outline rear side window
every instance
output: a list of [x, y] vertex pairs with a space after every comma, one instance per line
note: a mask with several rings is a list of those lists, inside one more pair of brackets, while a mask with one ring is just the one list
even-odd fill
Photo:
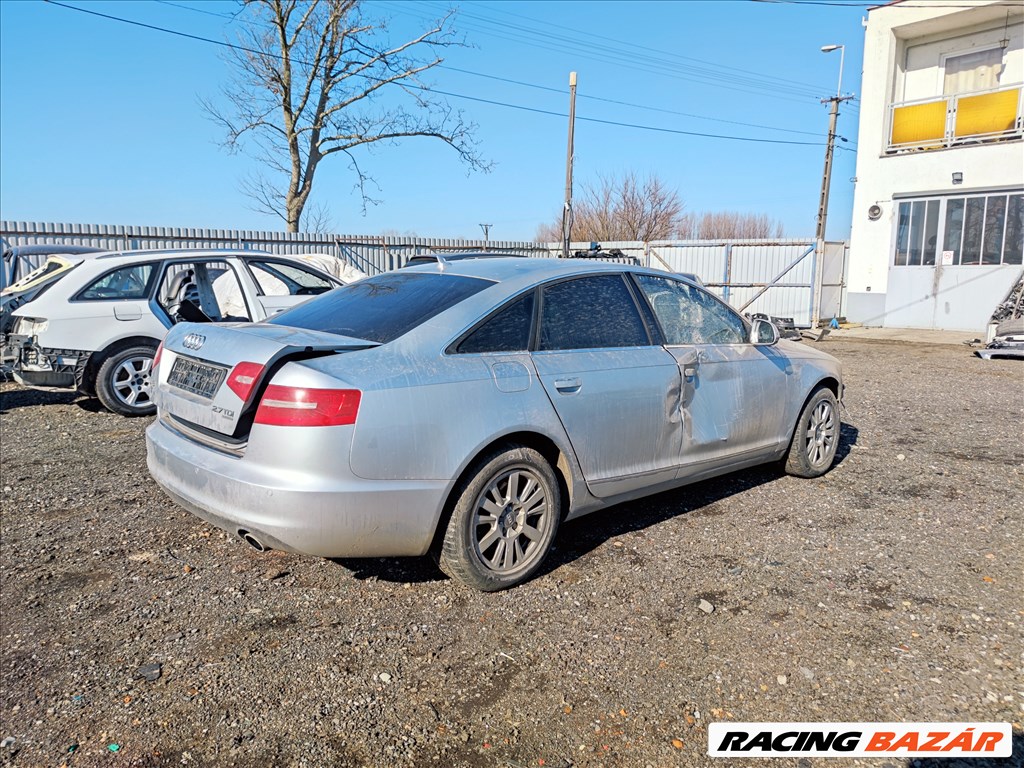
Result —
[[612, 274], [571, 280], [544, 287], [539, 350], [555, 350], [645, 346], [651, 343], [633, 297], [620, 275]]
[[76, 300], [118, 300], [145, 299], [148, 295], [148, 286], [154, 270], [153, 264], [142, 264], [117, 269], [102, 276], [77, 294]]
[[461, 353], [513, 352], [529, 350], [534, 306], [534, 295], [532, 291], [489, 318], [458, 345], [456, 352]]
[[332, 291], [273, 317], [271, 323], [347, 336], [382, 343], [388, 343], [494, 283], [488, 280], [454, 275], [393, 272], [366, 279]]

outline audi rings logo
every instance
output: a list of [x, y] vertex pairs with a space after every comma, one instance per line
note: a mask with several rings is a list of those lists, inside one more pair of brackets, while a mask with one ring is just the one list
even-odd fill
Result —
[[193, 350], [197, 350], [201, 348], [205, 342], [206, 337], [200, 334], [194, 333], [190, 333], [185, 336], [182, 343], [185, 348]]

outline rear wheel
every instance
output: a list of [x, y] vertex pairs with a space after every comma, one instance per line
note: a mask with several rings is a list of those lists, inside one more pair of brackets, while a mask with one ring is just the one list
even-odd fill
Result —
[[522, 583], [535, 573], [549, 551], [557, 531], [561, 510], [560, 488], [550, 464], [535, 450], [522, 446], [500, 448], [479, 460], [469, 478], [462, 486], [444, 537], [439, 560], [440, 567], [447, 575], [481, 591], [496, 591]]
[[830, 469], [833, 463], [838, 445], [840, 430], [840, 421], [838, 403], [832, 391], [824, 387], [814, 392], [804, 407], [798, 419], [785, 465], [786, 472], [797, 477], [811, 478], [821, 476]]
[[139, 345], [120, 350], [107, 357], [100, 366], [97, 375], [95, 388], [97, 397], [108, 410], [121, 415], [130, 416], [142, 416], [154, 414], [156, 409], [151, 397], [151, 373], [156, 347], [147, 345]]

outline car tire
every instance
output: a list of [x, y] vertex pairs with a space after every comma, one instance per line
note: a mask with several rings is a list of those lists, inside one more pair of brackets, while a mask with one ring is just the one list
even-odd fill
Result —
[[824, 386], [812, 393], [797, 420], [789, 450], [785, 462], [785, 470], [788, 474], [804, 478], [813, 478], [825, 474], [832, 466], [836, 453], [840, 436], [840, 419], [838, 402], [833, 392]]
[[116, 351], [104, 359], [97, 373], [95, 385], [96, 395], [105, 408], [114, 413], [126, 416], [145, 416], [155, 414], [156, 407], [151, 398], [150, 375], [156, 347], [148, 345], [136, 345]]
[[444, 573], [478, 590], [489, 592], [505, 589], [522, 583], [533, 575], [546, 557], [557, 532], [561, 514], [561, 489], [551, 465], [534, 449], [523, 446], [505, 446], [481, 457], [468, 474], [459, 491], [441, 546], [439, 564]]

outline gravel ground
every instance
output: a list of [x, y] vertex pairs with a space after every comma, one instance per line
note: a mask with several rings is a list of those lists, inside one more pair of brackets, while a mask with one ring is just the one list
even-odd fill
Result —
[[[175, 507], [150, 481], [144, 463], [144, 420], [129, 420], [101, 411], [95, 401], [1, 386], [0, 638], [0, 763], [21, 766], [549, 766], [725, 766], [706, 756], [709, 721], [1011, 721], [1018, 738], [1015, 759], [983, 763], [1021, 765], [1024, 710], [1024, 451], [1024, 369], [1018, 361], [981, 361], [963, 347], [837, 340], [821, 344], [847, 366], [847, 407], [838, 467], [818, 481], [797, 480], [770, 468], [741, 473], [614, 508], [564, 526], [543, 574], [524, 586], [499, 594], [478, 594], [447, 580], [426, 560], [325, 561], [276, 553], [259, 554]], [[770, 762], [779, 766], [837, 765], [835, 761], [801, 759]], [[904, 759], [841, 763], [903, 767]]]

